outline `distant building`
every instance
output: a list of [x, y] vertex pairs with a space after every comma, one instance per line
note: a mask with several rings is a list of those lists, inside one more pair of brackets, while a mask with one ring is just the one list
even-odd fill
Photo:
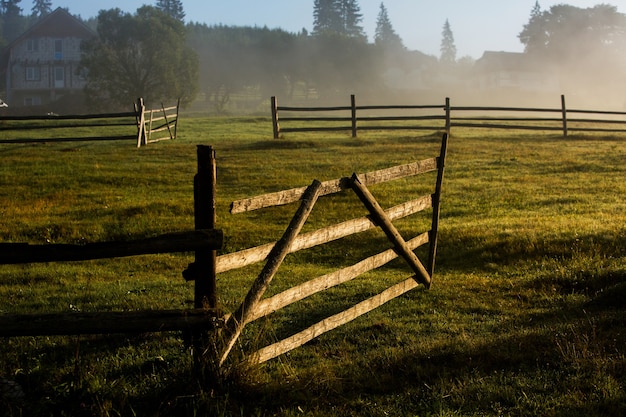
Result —
[[[11, 105], [11, 109], [23, 107], [45, 107], [54, 102], [62, 102], [66, 104], [72, 101], [72, 96], [82, 96], [82, 91], [86, 83], [85, 74], [80, 74], [78, 69], [81, 58], [81, 42], [97, 35], [79, 20], [62, 8], [58, 8], [41, 19], [4, 49], [0, 58], [0, 74], [4, 76], [6, 88], [4, 100]], [[49, 111], [58, 109], [45, 108]]]
[[560, 82], [557, 72], [548, 66], [534, 60], [524, 53], [486, 51], [481, 58], [477, 60], [474, 66], [475, 83], [474, 88], [484, 92], [499, 91], [538, 93], [558, 93], [560, 88]]

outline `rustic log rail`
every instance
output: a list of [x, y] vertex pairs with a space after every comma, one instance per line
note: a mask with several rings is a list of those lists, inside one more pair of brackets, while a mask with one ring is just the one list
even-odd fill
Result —
[[223, 241], [222, 231], [214, 229], [215, 220], [213, 211], [206, 209], [215, 203], [215, 154], [212, 147], [198, 146], [198, 172], [194, 178], [195, 230], [170, 233], [159, 236], [129, 241], [88, 243], [83, 245], [57, 244], [31, 245], [27, 243], [0, 243], [0, 264], [19, 264], [24, 263], [80, 261], [151, 254], [196, 251], [196, 260], [183, 275], [186, 279], [195, 281], [195, 308], [184, 310], [145, 311], [131, 312], [83, 312], [16, 315], [12, 314], [0, 315], [0, 337], [23, 336], [153, 332], [183, 330], [197, 333], [202, 329], [212, 329], [221, 323], [221, 315], [216, 305], [214, 258]]
[[[14, 144], [52, 142], [118, 141], [129, 140], [136, 141], [138, 147], [163, 140], [176, 139], [180, 106], [180, 99], [175, 106], [166, 107], [162, 104], [158, 109], [147, 110], [141, 98], [134, 104], [134, 111], [98, 114], [60, 115], [51, 114], [39, 116], [8, 116], [0, 118], [3, 123], [0, 127], [0, 144]], [[57, 131], [61, 129], [70, 129], [72, 133], [77, 129], [89, 128], [95, 133], [81, 136], [74, 134], [62, 137], [56, 137], [49, 135], [42, 137], [41, 131]], [[39, 132], [36, 137], [23, 137], [25, 132]], [[167, 131], [167, 136], [152, 137], [153, 134]], [[127, 133], [123, 127], [132, 127], [132, 134], [129, 128]], [[119, 128], [113, 132], [111, 128]]]
[[[232, 202], [230, 210], [234, 214], [297, 202], [301, 204], [281, 240], [217, 257], [216, 271], [220, 273], [266, 260], [265, 267], [246, 297], [235, 313], [225, 317], [223, 346], [216, 359], [221, 367], [227, 360], [229, 352], [247, 324], [319, 292], [348, 282], [401, 256], [405, 258], [415, 273], [412, 277], [393, 285], [381, 293], [370, 298], [282, 340], [265, 347], [249, 355], [247, 360], [253, 363], [261, 363], [287, 352], [324, 333], [345, 324], [418, 286], [421, 281], [427, 288], [432, 280], [436, 247], [440, 197], [448, 136], [444, 133], [439, 156], [418, 162], [323, 182], [314, 181], [309, 187], [297, 188]], [[267, 298], [262, 298], [276, 271], [287, 254], [326, 243], [376, 227], [381, 227], [387, 235], [391, 231], [394, 248], [369, 257], [355, 264], [315, 278]], [[436, 184], [432, 193], [385, 210], [380, 207], [371, 193], [367, 192], [363, 202], [369, 210], [371, 204], [379, 207], [369, 216], [350, 220], [318, 229], [304, 234], [298, 233], [318, 197], [346, 191], [360, 193], [365, 184], [375, 184], [418, 175], [437, 170]], [[414, 214], [432, 207], [432, 229], [405, 241], [390, 222]], [[413, 252], [417, 247], [429, 243], [427, 268], [423, 266]], [[355, 186], [355, 177], [359, 182], [359, 186]]]
[[[561, 108], [536, 108], [481, 106], [450, 106], [450, 99], [446, 98], [444, 103], [428, 105], [395, 105], [357, 106], [355, 96], [351, 95], [351, 106], [327, 107], [305, 107], [279, 106], [276, 96], [271, 98], [271, 112], [274, 138], [279, 139], [282, 133], [330, 131], [350, 131], [353, 137], [357, 137], [358, 131], [375, 130], [425, 130], [444, 131], [450, 135], [452, 127], [548, 131], [560, 131], [565, 138], [571, 132], [626, 133], [626, 112], [576, 109], [566, 108], [565, 96], [561, 95]], [[373, 110], [382, 111], [397, 110], [405, 111], [439, 110], [434, 114], [399, 116], [358, 116], [359, 112]], [[282, 116], [281, 112], [290, 113], [317, 113], [321, 112], [347, 114], [343, 116], [314, 117], [310, 116]], [[512, 117], [510, 113], [532, 114], [532, 117]], [[281, 122], [289, 124], [301, 123], [299, 127], [282, 127]], [[553, 113], [559, 117], [538, 116], [538, 114]], [[319, 121], [324, 125], [308, 125]], [[574, 114], [587, 116], [583, 117], [570, 117]], [[475, 115], [463, 116], [457, 115], [462, 113]], [[408, 122], [424, 122], [419, 124]], [[339, 124], [332, 122], [346, 122]]]

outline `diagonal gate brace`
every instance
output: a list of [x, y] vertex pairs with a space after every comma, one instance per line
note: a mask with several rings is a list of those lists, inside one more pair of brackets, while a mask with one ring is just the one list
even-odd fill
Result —
[[430, 288], [431, 281], [431, 277], [415, 253], [409, 248], [404, 240], [387, 215], [363, 182], [361, 182], [356, 172], [351, 179], [353, 189], [359, 198], [366, 207], [374, 219], [375, 223], [379, 225], [389, 239], [393, 244], [397, 253], [404, 258], [416, 274], [413, 278], [418, 282], [423, 284], [426, 288]]
[[313, 208], [320, 194], [321, 184], [318, 180], [314, 180], [303, 195], [301, 205], [281, 238], [275, 245], [269, 254], [265, 266], [253, 284], [238, 310], [230, 316], [225, 325], [226, 341], [219, 362], [219, 366], [223, 365], [244, 327], [254, 315], [255, 309], [272, 280], [285, 257], [289, 252], [290, 247], [302, 228]]

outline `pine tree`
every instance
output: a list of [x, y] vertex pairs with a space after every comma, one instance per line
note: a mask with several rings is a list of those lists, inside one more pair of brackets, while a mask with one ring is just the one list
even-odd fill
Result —
[[443, 28], [442, 34], [442, 38], [440, 50], [441, 54], [440, 59], [441, 62], [447, 64], [454, 64], [456, 61], [456, 55], [457, 51], [455, 46], [453, 33], [450, 25], [447, 18]]
[[313, 15], [314, 19], [313, 28], [313, 34], [318, 35], [332, 33], [341, 33], [343, 27], [338, 0], [314, 0], [314, 10]]
[[175, 19], [181, 22], [184, 22], [185, 14], [181, 0], [157, 0], [156, 8], [164, 12]]
[[52, 4], [50, 0], [34, 0], [33, 5], [31, 11], [31, 16], [34, 18], [40, 18], [46, 16], [52, 12]]
[[522, 31], [518, 36], [520, 40], [525, 46], [525, 52], [532, 53], [540, 52], [545, 49], [548, 39], [547, 33], [546, 35], [544, 14], [541, 9], [539, 2], [537, 0], [531, 11], [529, 22], [524, 27]]
[[3, 25], [2, 27], [3, 31], [3, 36], [6, 41], [10, 42], [19, 36], [23, 30], [24, 20], [21, 14], [23, 10], [19, 6], [20, 0], [0, 0], [0, 6], [2, 11]]
[[343, 33], [349, 37], [364, 38], [366, 37], [363, 28], [360, 24], [363, 20], [357, 0], [339, 0], [339, 10], [343, 24]]
[[387, 10], [383, 3], [381, 3], [379, 13], [377, 17], [374, 42], [378, 45], [386, 49], [403, 49], [404, 47], [401, 39], [394, 29], [388, 16]]

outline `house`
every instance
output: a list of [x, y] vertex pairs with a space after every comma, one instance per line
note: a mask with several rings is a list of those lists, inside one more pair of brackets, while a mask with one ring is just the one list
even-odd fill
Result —
[[481, 58], [477, 60], [474, 66], [474, 74], [475, 88], [484, 92], [506, 91], [510, 92], [533, 93], [558, 93], [560, 88], [560, 82], [557, 72], [546, 64], [536, 61], [524, 53], [486, 51]]
[[78, 19], [62, 8], [58, 8], [50, 14], [42, 18], [3, 50], [0, 60], [0, 74], [4, 76], [6, 89], [4, 100], [10, 105], [11, 109], [29, 107], [39, 108], [46, 107], [46, 111], [59, 109], [47, 108], [52, 103], [61, 101], [67, 104], [72, 101], [73, 96], [79, 98], [86, 83], [86, 77], [78, 71], [81, 57], [81, 42], [97, 35]]

